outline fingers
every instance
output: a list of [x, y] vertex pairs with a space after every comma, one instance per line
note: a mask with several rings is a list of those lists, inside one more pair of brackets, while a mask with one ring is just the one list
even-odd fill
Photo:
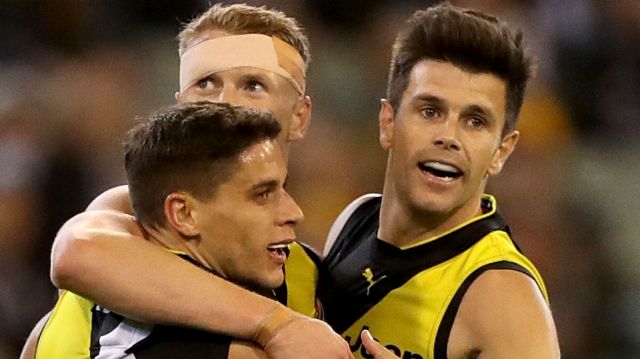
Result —
[[374, 339], [369, 331], [365, 329], [361, 333], [361, 338], [364, 346], [368, 353], [372, 355], [375, 359], [398, 359], [400, 358], [390, 351]]

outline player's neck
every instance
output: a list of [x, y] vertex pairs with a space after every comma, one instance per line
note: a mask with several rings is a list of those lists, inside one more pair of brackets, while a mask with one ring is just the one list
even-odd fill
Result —
[[405, 203], [391, 196], [383, 196], [380, 213], [380, 224], [378, 232], [378, 238], [398, 247], [405, 247], [440, 236], [461, 225], [469, 221], [482, 213], [481, 206], [481, 196], [475, 197], [464, 206], [453, 210], [448, 213], [439, 213], [417, 212], [413, 210]]

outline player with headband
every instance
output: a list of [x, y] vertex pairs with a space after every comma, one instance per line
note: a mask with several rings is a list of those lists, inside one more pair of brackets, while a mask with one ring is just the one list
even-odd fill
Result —
[[[187, 325], [255, 341], [273, 358], [298, 358], [302, 352], [306, 358], [350, 358], [351, 354], [346, 342], [323, 322], [299, 314], [274, 301], [250, 292], [210, 275], [139, 239], [144, 235], [133, 220], [127, 188], [123, 186], [109, 190], [92, 202], [87, 211], [69, 221], [61, 230], [54, 244], [52, 256], [52, 278], [57, 286], [77, 293], [130, 317], [145, 319], [150, 322]], [[286, 161], [289, 143], [303, 138], [309, 126], [311, 107], [310, 98], [305, 95], [305, 73], [309, 59], [308, 40], [295, 20], [278, 11], [244, 5], [215, 5], [187, 25], [179, 35], [180, 73], [180, 88], [176, 95], [177, 102], [192, 102], [204, 100], [242, 105], [272, 112], [283, 129], [277, 139]], [[287, 278], [311, 284], [306, 287], [288, 287], [282, 300], [305, 314], [315, 314], [313, 287], [314, 277], [295, 278], [295, 273], [287, 272]], [[305, 247], [293, 245], [287, 264], [303, 265], [311, 264]], [[174, 308], [176, 303], [185, 303], [183, 310], [165, 311], [160, 308]], [[191, 288], [198, 288], [198, 296], [189, 292]], [[140, 257], [134, 253], [146, 253]]]

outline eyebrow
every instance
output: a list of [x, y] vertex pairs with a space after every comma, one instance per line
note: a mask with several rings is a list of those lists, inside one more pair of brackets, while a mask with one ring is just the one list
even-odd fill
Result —
[[482, 106], [474, 104], [469, 106], [468, 106], [464, 109], [463, 113], [474, 113], [482, 115], [489, 118], [490, 119], [494, 119], [496, 118], [496, 114], [494, 112], [483, 106]]
[[437, 105], [441, 107], [446, 107], [447, 104], [445, 100], [437, 96], [426, 94], [422, 94], [420, 95], [419, 95], [414, 98], [414, 102], [429, 103], [431, 103]]
[[279, 181], [275, 179], [265, 179], [255, 184], [250, 187], [249, 192], [254, 193], [252, 192], [257, 192], [264, 189], [269, 189], [278, 187]]
[[[446, 101], [440, 97], [428, 94], [423, 94], [415, 97], [413, 101], [420, 103], [430, 103], [436, 105], [447, 109], [448, 105]], [[480, 105], [476, 104], [466, 106], [461, 113], [476, 113], [494, 119], [497, 117], [496, 114], [485, 106]]]

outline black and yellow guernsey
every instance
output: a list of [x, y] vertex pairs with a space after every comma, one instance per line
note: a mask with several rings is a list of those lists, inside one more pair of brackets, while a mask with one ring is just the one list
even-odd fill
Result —
[[[448, 232], [433, 238], [427, 238], [411, 246], [399, 248], [378, 239], [376, 235], [379, 223], [380, 195], [366, 195], [351, 203], [335, 222], [328, 239], [323, 261], [309, 248], [299, 243], [291, 244], [289, 257], [285, 265], [286, 284], [274, 292], [276, 299], [307, 316], [322, 317], [348, 341], [356, 358], [372, 358], [364, 349], [359, 338], [360, 330], [369, 329], [376, 339], [403, 359], [435, 358], [445, 359], [451, 328], [464, 294], [475, 279], [488, 270], [516, 270], [533, 278], [546, 299], [547, 294], [541, 277], [536, 269], [511, 240], [508, 228], [497, 211], [495, 198], [486, 195], [482, 202], [483, 214]], [[115, 345], [114, 328], [131, 321], [96, 305], [92, 302], [71, 292], [63, 292], [39, 339], [36, 359], [69, 358], [109, 358], [107, 348], [116, 348], [128, 358], [182, 358], [197, 357], [226, 358], [230, 341], [228, 337], [184, 328], [176, 335], [174, 326], [167, 328], [143, 324], [135, 330], [127, 332], [129, 346]], [[123, 351], [131, 348], [146, 348], [155, 350], [153, 355]], [[322, 307], [318, 306], [316, 296], [322, 301]], [[195, 351], [184, 352], [191, 345]], [[162, 347], [168, 341], [172, 348]]]
[[[134, 358], [144, 359], [181, 358], [212, 358], [227, 359], [231, 337], [189, 328], [142, 323], [124, 317], [72, 292], [63, 291], [60, 296], [39, 338], [36, 350], [36, 359]], [[292, 264], [306, 270], [302, 271], [290, 270], [291, 274], [287, 277], [304, 284], [290, 288], [286, 283], [281, 288], [261, 294], [276, 299], [285, 304], [291, 300], [296, 308], [304, 314], [312, 315], [316, 312], [314, 291], [317, 277], [317, 263], [310, 260], [311, 249], [294, 242], [290, 247], [290, 254], [286, 266]], [[172, 251], [182, 258], [208, 271], [185, 253]]]
[[510, 237], [509, 230], [496, 208], [496, 200], [486, 194], [482, 201], [483, 214], [442, 235], [424, 240], [404, 248], [398, 248], [377, 238], [381, 197], [377, 195], [367, 195], [357, 200], [344, 211], [332, 229], [334, 238], [330, 238], [320, 277], [318, 296], [323, 305], [325, 320], [348, 341], [356, 358], [371, 358], [362, 345], [359, 335], [363, 329], [369, 329], [374, 337], [402, 359], [432, 358], [445, 359], [451, 328], [463, 296], [473, 281], [482, 273], [489, 270], [513, 270], [521, 272], [534, 279], [546, 299], [547, 295], [541, 276], [533, 265], [520, 251]]

